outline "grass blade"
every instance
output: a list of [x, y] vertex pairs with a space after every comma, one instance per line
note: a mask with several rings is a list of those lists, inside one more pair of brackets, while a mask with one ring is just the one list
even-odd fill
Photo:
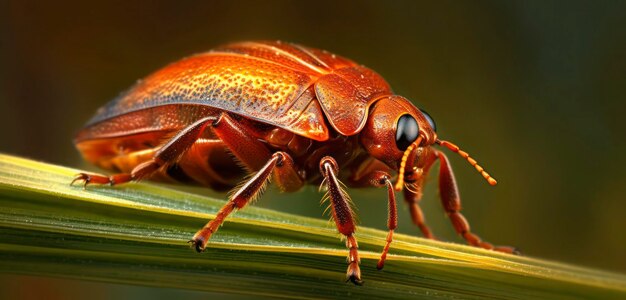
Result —
[[145, 183], [133, 183], [117, 187], [70, 187], [69, 183], [76, 170], [0, 154], [0, 271], [10, 273], [69, 277], [121, 283], [293, 298], [375, 297], [388, 298], [498, 298], [515, 299], [538, 298], [626, 298], [626, 276], [548, 261], [508, 255], [455, 244], [434, 241], [398, 234], [394, 235], [394, 243], [384, 271], [376, 271], [375, 264], [385, 240], [386, 232], [361, 227], [357, 234], [361, 251], [364, 286], [357, 287], [343, 282], [346, 252], [334, 228], [327, 221], [286, 214], [250, 206], [234, 214], [213, 237], [206, 252], [199, 255], [188, 248], [187, 241], [207, 220], [213, 218], [223, 201]]

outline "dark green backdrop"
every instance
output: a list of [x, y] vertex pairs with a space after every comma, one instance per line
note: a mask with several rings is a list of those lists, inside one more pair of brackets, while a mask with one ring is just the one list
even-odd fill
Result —
[[[104, 5], [89, 1], [60, 2], [2, 1], [0, 10], [0, 151], [73, 167], [86, 167], [72, 145], [72, 137], [96, 109], [140, 78], [174, 60], [231, 41], [253, 39], [277, 39], [296, 42], [344, 55], [378, 71], [391, 83], [395, 91], [431, 113], [438, 124], [440, 136], [458, 143], [479, 160], [500, 182], [492, 189], [459, 157], [451, 156], [462, 195], [466, 214], [474, 231], [493, 243], [518, 246], [527, 255], [624, 272], [626, 268], [626, 168], [625, 117], [626, 75], [626, 2], [622, 1], [481, 1], [425, 3], [413, 1], [360, 2], [324, 1], [187, 1], [140, 3], [129, 1], [106, 1]], [[300, 193], [265, 197], [256, 204], [308, 216], [321, 217], [320, 197], [312, 187]], [[386, 204], [384, 191], [352, 191], [363, 225], [384, 228]], [[439, 205], [435, 189], [431, 185], [423, 203], [427, 218], [438, 236], [458, 242]], [[418, 234], [404, 208], [401, 212], [400, 232]]]

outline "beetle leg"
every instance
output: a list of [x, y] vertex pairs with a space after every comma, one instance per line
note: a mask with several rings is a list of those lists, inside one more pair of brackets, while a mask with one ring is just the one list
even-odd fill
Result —
[[108, 176], [80, 173], [74, 178], [70, 185], [77, 181], [84, 181], [84, 187], [90, 183], [115, 185], [135, 180], [139, 180], [152, 174], [164, 165], [174, 162], [192, 146], [205, 129], [208, 124], [216, 121], [216, 117], [206, 117], [195, 122], [182, 130], [170, 140], [155, 153], [153, 158], [136, 166], [130, 174], [124, 173]]
[[358, 253], [358, 245], [354, 234], [356, 230], [355, 217], [351, 205], [351, 201], [348, 195], [343, 189], [337, 177], [338, 169], [337, 163], [331, 156], [326, 156], [321, 159], [320, 164], [320, 170], [324, 179], [323, 184], [325, 184], [327, 189], [326, 197], [331, 201], [332, 216], [340, 233], [346, 237], [346, 246], [349, 250], [348, 261], [348, 267], [346, 275], [346, 279], [357, 285], [362, 285], [360, 266], [359, 268], [360, 259]]
[[387, 173], [379, 171], [371, 174], [371, 182], [373, 186], [379, 187], [386, 186], [388, 194], [388, 219], [387, 224], [389, 232], [386, 239], [386, 243], [381, 254], [381, 256], [377, 264], [377, 269], [380, 270], [384, 267], [384, 265], [392, 240], [394, 231], [397, 227], [398, 223], [397, 212], [397, 207], [395, 195], [395, 190], [393, 185], [391, 181], [390, 182], [390, 177]]
[[483, 248], [507, 253], [518, 254], [520, 253], [514, 248], [505, 246], [495, 247], [490, 243], [481, 240], [481, 238], [471, 232], [469, 224], [465, 217], [460, 213], [461, 207], [461, 202], [458, 189], [455, 180], [453, 172], [446, 156], [441, 152], [437, 151], [437, 155], [440, 161], [439, 188], [443, 207], [448, 215], [453, 226], [458, 234], [460, 234], [470, 245]]
[[218, 120], [212, 125], [212, 131], [224, 142], [231, 153], [250, 171], [256, 171], [262, 168], [270, 158], [272, 154], [268, 148], [251, 134], [249, 130], [226, 113], [222, 113]]
[[291, 156], [285, 153], [280, 168], [276, 168], [274, 171], [274, 177], [273, 175], [274, 182], [282, 192], [293, 192], [299, 190], [305, 183], [304, 179], [298, 172], [296, 165]]
[[290, 166], [284, 163], [292, 158], [285, 152], [276, 152], [271, 157], [259, 171], [236, 190], [229, 198], [228, 202], [219, 210], [214, 219], [210, 221], [194, 235], [190, 242], [196, 251], [203, 252], [212, 234], [216, 232], [227, 216], [236, 209], [241, 209], [248, 203], [252, 201], [260, 195], [263, 191], [265, 186], [268, 182], [270, 176], [275, 169], [288, 168]]
[[404, 198], [405, 201], [409, 207], [409, 209], [413, 223], [420, 229], [424, 237], [430, 239], [435, 239], [435, 238], [426, 222], [421, 208], [419, 204], [422, 198], [423, 192], [422, 192], [426, 176], [434, 162], [436, 161], [437, 157], [433, 152], [428, 152], [425, 158], [424, 162], [419, 162], [422, 167], [415, 167], [412, 171], [405, 174], [405, 186], [403, 190]]
[[227, 216], [235, 209], [240, 209], [261, 193], [264, 186], [269, 181], [269, 177], [273, 172], [277, 184], [281, 190], [292, 191], [300, 188], [304, 182], [295, 169], [295, 165], [292, 158], [286, 153], [278, 152], [272, 155], [268, 148], [252, 136], [247, 128], [239, 123], [226, 113], [222, 113], [217, 121], [213, 123], [211, 129], [215, 134], [227, 147], [232, 154], [250, 171], [260, 170], [231, 196], [227, 204], [222, 207], [214, 219], [209, 222], [195, 234], [191, 241], [195, 249], [200, 252], [204, 250], [211, 236], [219, 227]]
[[405, 202], [408, 204], [411, 217], [413, 223], [419, 228], [422, 233], [424, 238], [432, 239], [436, 239], [431, 230], [429, 226], [426, 224], [424, 215], [422, 210], [419, 204], [422, 195], [421, 191], [415, 191], [410, 188], [405, 188], [403, 193]]
[[[393, 172], [392, 169], [382, 162], [373, 158], [369, 158], [362, 162], [352, 173], [349, 179], [348, 178], [351, 187], [372, 187], [372, 176], [377, 173], [382, 172], [386, 174]], [[373, 185], [376, 186], [382, 186], [380, 185]]]
[[[230, 115], [223, 113], [218, 120], [212, 127], [213, 132], [218, 136], [227, 147], [232, 154], [250, 171], [255, 171], [261, 169], [267, 161], [271, 158], [272, 154], [265, 144], [256, 139], [249, 129], [245, 126], [233, 119]], [[296, 166], [291, 156], [285, 153], [282, 162], [287, 167], [275, 169], [274, 176], [277, 185], [281, 191], [295, 191], [301, 188], [304, 184], [304, 176], [298, 173]]]
[[390, 180], [391, 176], [387, 172], [379, 169], [387, 169], [387, 167], [378, 165], [373, 162], [366, 162], [366, 165], [363, 170], [367, 170], [367, 173], [360, 172], [357, 177], [351, 178], [351, 186], [368, 187], [387, 187], [388, 197], [388, 219], [387, 224], [389, 232], [386, 239], [386, 243], [381, 254], [381, 256], [377, 264], [377, 269], [382, 269], [392, 241], [394, 231], [397, 227], [398, 223], [397, 218], [397, 207], [394, 187]]

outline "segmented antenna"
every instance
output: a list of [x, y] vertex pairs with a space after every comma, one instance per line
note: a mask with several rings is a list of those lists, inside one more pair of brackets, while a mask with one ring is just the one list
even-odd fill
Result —
[[454, 152], [458, 153], [462, 157], [466, 159], [487, 181], [492, 186], [497, 184], [497, 181], [486, 172], [482, 166], [478, 165], [477, 161], [470, 157], [468, 153], [462, 150], [456, 145], [448, 141], [436, 139], [436, 143], [449, 149]]
[[394, 187], [395, 191], [401, 191], [403, 187], [404, 183], [404, 176], [406, 164], [409, 155], [415, 147], [419, 146], [422, 140], [422, 136], [419, 136], [416, 141], [409, 146], [405, 151], [402, 158], [399, 170], [399, 174], [398, 179]]

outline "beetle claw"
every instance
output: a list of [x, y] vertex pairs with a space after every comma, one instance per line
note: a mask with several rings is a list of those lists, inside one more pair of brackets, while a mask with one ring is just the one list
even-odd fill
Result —
[[350, 275], [346, 280], [346, 282], [350, 281], [351, 282], [355, 285], [362, 286], [364, 282], [363, 280], [362, 280], [357, 276], [353, 274], [354, 275]]
[[87, 184], [89, 184], [91, 180], [91, 176], [85, 173], [80, 173], [76, 175], [72, 181], [71, 180], [70, 186], [73, 186], [74, 183], [78, 181], [83, 180], [84, 182], [83, 186], [83, 190], [86, 189]]
[[501, 247], [495, 247], [493, 250], [497, 251], [514, 255], [521, 255], [521, 253], [519, 249], [515, 247], [503, 246], [499, 246]]
[[196, 250], [196, 252], [200, 253], [204, 252], [205, 248], [203, 245], [203, 240], [201, 239], [193, 239], [188, 241], [188, 243], [190, 243], [191, 248]]

